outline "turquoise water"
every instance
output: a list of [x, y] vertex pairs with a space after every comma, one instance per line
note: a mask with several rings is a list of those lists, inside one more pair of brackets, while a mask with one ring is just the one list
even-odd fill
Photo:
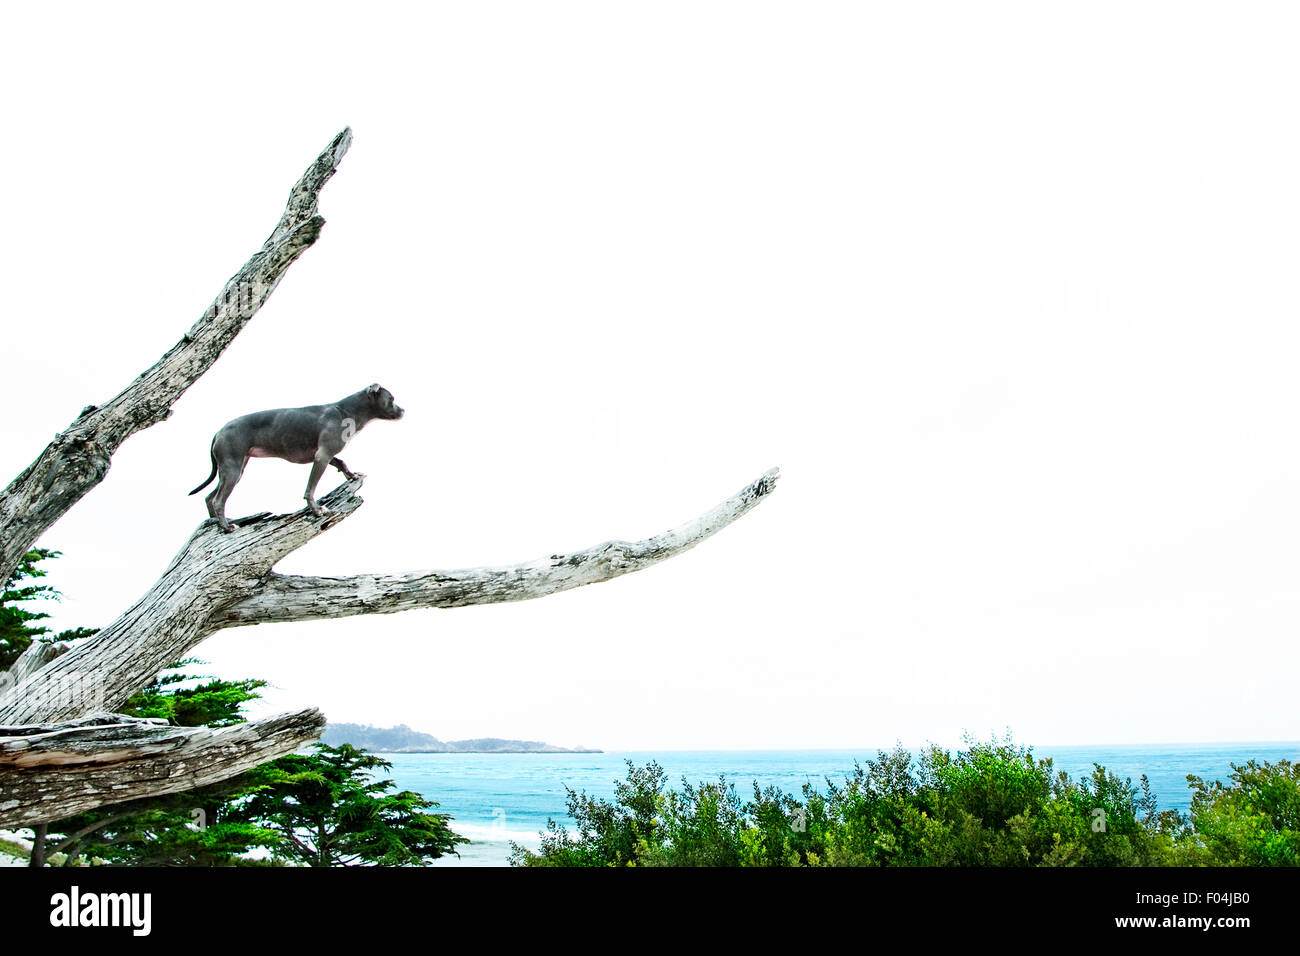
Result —
[[[549, 816], [567, 823], [565, 785], [593, 796], [612, 798], [616, 781], [625, 779], [627, 759], [641, 766], [653, 759], [665, 768], [670, 786], [679, 787], [683, 775], [691, 784], [716, 780], [720, 772], [735, 784], [742, 801], [752, 795], [752, 781], [797, 793], [807, 781], [825, 793], [825, 777], [840, 783], [856, 761], [864, 763], [878, 754], [876, 748], [856, 750], [611, 752], [599, 754], [388, 754], [397, 788], [416, 791], [440, 804], [440, 811], [453, 815], [452, 829], [475, 842], [461, 849], [461, 858], [450, 857], [439, 865], [506, 865], [511, 840], [535, 849]], [[1095, 762], [1136, 783], [1145, 772], [1161, 809], [1174, 808], [1186, 813], [1191, 799], [1185, 778], [1188, 774], [1227, 781], [1233, 764], [1255, 759], [1263, 761], [1300, 760], [1300, 742], [1267, 742], [1114, 746], [1065, 746], [1034, 749], [1035, 756], [1053, 758], [1054, 768], [1076, 778], [1088, 774]]]

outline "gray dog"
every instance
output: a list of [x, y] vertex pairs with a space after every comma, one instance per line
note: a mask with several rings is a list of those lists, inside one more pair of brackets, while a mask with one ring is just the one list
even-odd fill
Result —
[[325, 512], [314, 498], [316, 487], [326, 467], [332, 464], [350, 479], [357, 477], [337, 455], [352, 437], [372, 419], [396, 420], [403, 416], [404, 410], [395, 404], [392, 394], [376, 383], [333, 404], [255, 412], [230, 421], [217, 432], [211, 446], [212, 472], [202, 484], [188, 494], [196, 494], [220, 474], [219, 486], [205, 498], [210, 516], [216, 520], [223, 532], [230, 532], [233, 527], [225, 515], [225, 504], [250, 458], [276, 457], [295, 463], [313, 465], [304, 497], [313, 515], [320, 516]]

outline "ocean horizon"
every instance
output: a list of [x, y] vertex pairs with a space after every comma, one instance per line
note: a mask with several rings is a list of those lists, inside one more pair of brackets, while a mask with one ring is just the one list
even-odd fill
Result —
[[[549, 818], [571, 826], [566, 810], [566, 787], [596, 797], [612, 799], [616, 783], [626, 778], [627, 760], [641, 766], [653, 760], [665, 769], [667, 787], [679, 789], [684, 779], [692, 785], [717, 781], [720, 775], [734, 786], [743, 801], [752, 796], [754, 782], [799, 794], [806, 782], [825, 793], [827, 777], [838, 784], [853, 771], [855, 761], [864, 764], [892, 746], [854, 749], [609, 751], [598, 753], [402, 753], [381, 755], [393, 765], [388, 773], [399, 790], [412, 790], [439, 804], [437, 812], [452, 816], [451, 829], [473, 842], [460, 848], [460, 857], [441, 858], [434, 865], [469, 866], [508, 866], [511, 841], [535, 850]], [[1258, 761], [1300, 760], [1300, 741], [1266, 741], [1166, 744], [1127, 744], [1032, 747], [1035, 759], [1052, 758], [1054, 771], [1063, 771], [1076, 780], [1090, 774], [1095, 763], [1136, 785], [1145, 773], [1160, 809], [1189, 810], [1191, 797], [1187, 775], [1227, 782], [1234, 764]]]

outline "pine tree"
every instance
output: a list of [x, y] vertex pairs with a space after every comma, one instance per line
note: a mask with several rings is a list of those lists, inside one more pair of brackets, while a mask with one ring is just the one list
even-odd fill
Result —
[[335, 747], [318, 744], [313, 755], [289, 755], [255, 769], [245, 776], [259, 784], [243, 806], [241, 817], [273, 828], [283, 836], [282, 850], [293, 862], [314, 866], [399, 865], [424, 865], [470, 841], [451, 832], [447, 816], [425, 812], [438, 805], [411, 791], [388, 793], [396, 786], [391, 779], [377, 779], [374, 772], [392, 767], [389, 761], [346, 744]]
[[50, 618], [48, 613], [30, 610], [18, 605], [37, 600], [59, 600], [62, 594], [50, 585], [20, 582], [44, 577], [48, 572], [37, 566], [39, 562], [59, 557], [61, 552], [39, 547], [27, 552], [13, 572], [0, 587], [0, 671], [7, 670], [34, 640], [69, 641], [93, 635], [97, 629], [78, 628], [66, 630], [50, 636], [50, 628], [32, 622]]

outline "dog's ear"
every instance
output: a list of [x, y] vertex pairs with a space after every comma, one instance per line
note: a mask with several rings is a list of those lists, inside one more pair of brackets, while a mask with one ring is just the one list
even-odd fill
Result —
[[367, 390], [367, 394], [373, 397], [378, 396], [381, 391], [381, 386], [376, 383], [370, 385]]

